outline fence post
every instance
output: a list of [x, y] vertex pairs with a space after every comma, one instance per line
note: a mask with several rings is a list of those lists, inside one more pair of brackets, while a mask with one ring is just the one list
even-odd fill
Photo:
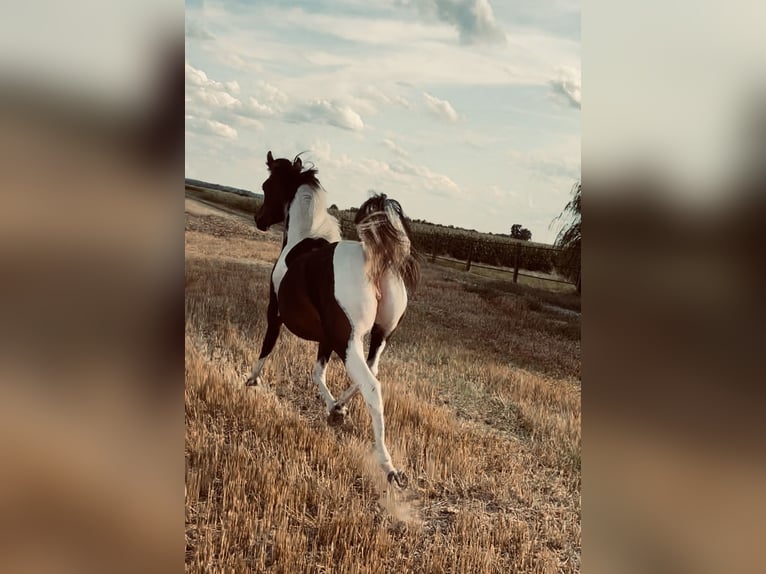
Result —
[[518, 282], [518, 276], [520, 261], [521, 245], [517, 243], [515, 256], [514, 269], [513, 282], [516, 283]]
[[471, 244], [467, 261], [465, 271], [470, 271], [472, 262], [472, 258], [474, 251], [474, 244]]

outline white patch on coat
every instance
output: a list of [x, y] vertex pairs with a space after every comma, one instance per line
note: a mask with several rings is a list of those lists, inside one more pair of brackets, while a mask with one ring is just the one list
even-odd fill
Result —
[[370, 281], [365, 269], [365, 253], [361, 243], [353, 241], [340, 241], [335, 250], [333, 261], [335, 299], [346, 314], [355, 332], [362, 336], [371, 330], [376, 315], [378, 303], [374, 288]]
[[338, 220], [327, 212], [326, 192], [321, 188], [315, 189], [307, 185], [302, 185], [298, 189], [294, 198], [289, 207], [289, 223], [287, 233], [287, 243], [281, 252], [272, 274], [272, 280], [275, 292], [278, 295], [281, 282], [287, 270], [286, 258], [291, 249], [301, 241], [308, 238], [321, 238], [333, 243], [340, 241], [341, 237], [340, 226]]
[[389, 269], [381, 279], [379, 287], [381, 298], [378, 307], [375, 319], [375, 323], [381, 326], [386, 338], [397, 326], [406, 309], [408, 302], [408, 297], [405, 285], [402, 279]]

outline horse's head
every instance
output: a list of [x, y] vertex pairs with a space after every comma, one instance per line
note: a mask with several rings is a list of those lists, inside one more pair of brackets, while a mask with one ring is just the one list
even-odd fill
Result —
[[267, 155], [267, 166], [270, 173], [268, 179], [261, 185], [264, 193], [264, 203], [255, 215], [256, 228], [265, 232], [270, 226], [284, 221], [288, 210], [299, 186], [303, 184], [318, 185], [316, 178], [316, 169], [310, 169], [302, 172], [302, 161], [298, 156], [292, 161], [284, 158], [274, 159], [270, 150]]

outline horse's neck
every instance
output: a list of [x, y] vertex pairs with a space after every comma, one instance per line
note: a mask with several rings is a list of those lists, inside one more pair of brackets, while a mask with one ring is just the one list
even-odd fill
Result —
[[339, 241], [341, 237], [339, 224], [336, 218], [330, 215], [327, 211], [325, 192], [320, 189], [315, 190], [308, 186], [304, 185], [299, 187], [289, 209], [289, 218], [287, 227], [286, 250], [307, 238], [322, 238], [332, 243]]

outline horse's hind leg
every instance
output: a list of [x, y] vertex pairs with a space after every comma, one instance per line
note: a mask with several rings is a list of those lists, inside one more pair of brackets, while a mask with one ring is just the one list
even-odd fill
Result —
[[[389, 308], [379, 309], [378, 314], [378, 319], [385, 321], [385, 327], [381, 324], [377, 322], [373, 325], [371, 332], [370, 345], [366, 363], [374, 376], [377, 377], [379, 368], [379, 361], [387, 342], [398, 326], [403, 316], [404, 312], [403, 308], [406, 303], [406, 297], [400, 297], [393, 309]], [[357, 385], [353, 384], [344, 391], [337, 401], [335, 407], [336, 409], [345, 408], [344, 406], [358, 391]]]
[[[371, 338], [369, 351], [367, 361], [367, 365], [374, 376], [377, 377], [378, 373], [378, 365], [380, 357], [385, 346], [390, 333], [386, 335], [384, 330], [379, 324], [375, 324], [371, 332]], [[353, 382], [341, 395], [335, 403], [334, 410], [342, 411], [345, 416], [346, 410], [345, 404], [359, 392], [358, 386]]]
[[317, 356], [317, 360], [315, 364], [312, 377], [314, 382], [318, 386], [320, 394], [326, 404], [328, 413], [332, 416], [335, 410], [336, 402], [332, 394], [326, 385], [325, 375], [326, 371], [326, 367], [330, 359], [332, 352], [331, 346], [320, 342]]
[[278, 312], [278, 302], [272, 285], [270, 291], [270, 296], [267, 313], [267, 330], [263, 342], [260, 355], [258, 360], [245, 384], [249, 386], [264, 384], [260, 375], [267, 357], [272, 352], [279, 335], [282, 323], [281, 319]]
[[379, 360], [386, 345], [388, 336], [390, 336], [390, 333], [387, 334], [381, 325], [376, 323], [372, 327], [369, 351], [367, 359], [367, 364], [373, 374], [377, 377]]
[[347, 411], [345, 406], [348, 401], [359, 392], [358, 386], [353, 382], [341, 395], [337, 400], [333, 409], [340, 414], [345, 415]]
[[[382, 352], [386, 345], [388, 337], [393, 333], [384, 334], [386, 333], [380, 325], [376, 324], [372, 328], [370, 346], [367, 361], [367, 365], [374, 376], [377, 377], [378, 373], [378, 365]], [[335, 403], [334, 410], [345, 415], [347, 412], [345, 404], [359, 392], [358, 386], [353, 382], [341, 395]]]
[[408, 484], [406, 475], [394, 467], [385, 443], [385, 426], [383, 412], [383, 402], [380, 383], [370, 369], [364, 359], [363, 347], [361, 338], [355, 336], [350, 342], [347, 350], [345, 362], [347, 371], [355, 386], [362, 395], [371, 418], [375, 442], [375, 449], [378, 461], [386, 474], [389, 482], [394, 481], [398, 486], [403, 488]]
[[406, 289], [401, 278], [389, 271], [382, 279], [380, 285], [381, 298], [378, 304], [375, 320], [371, 332], [370, 346], [367, 361], [369, 367], [373, 374], [377, 377], [380, 357], [389, 339], [399, 325], [404, 315], [408, 300]]

